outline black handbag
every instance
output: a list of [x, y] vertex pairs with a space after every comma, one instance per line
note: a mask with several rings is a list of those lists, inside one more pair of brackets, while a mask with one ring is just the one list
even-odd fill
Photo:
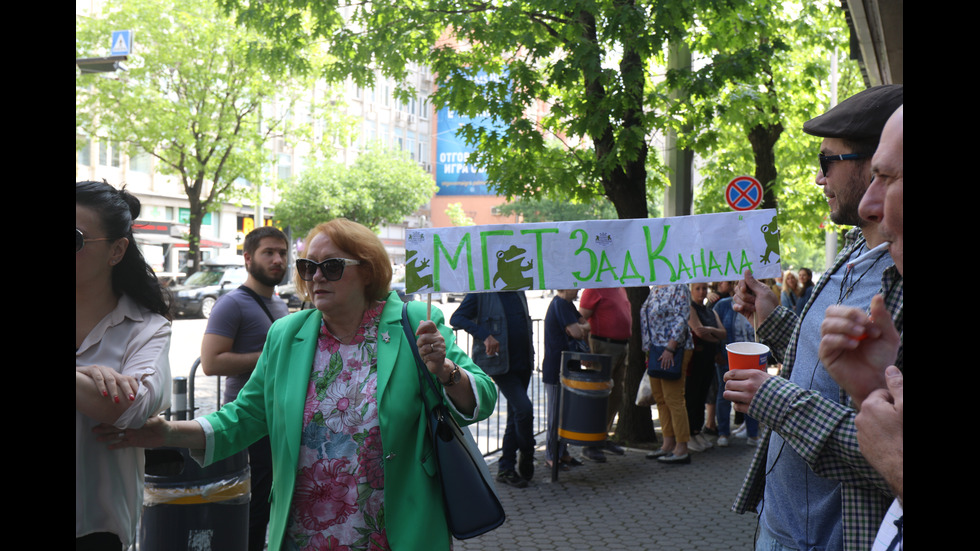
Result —
[[652, 345], [650, 349], [647, 361], [647, 374], [651, 377], [667, 380], [677, 380], [681, 378], [683, 366], [684, 351], [680, 344], [674, 355], [674, 361], [672, 367], [666, 370], [660, 367], [659, 358], [666, 349], [665, 346]]
[[506, 519], [486, 462], [467, 428], [459, 426], [443, 401], [430, 405], [423, 380], [427, 381], [430, 390], [436, 396], [441, 396], [420, 356], [415, 336], [410, 324], [405, 303], [402, 314], [402, 323], [418, 367], [420, 391], [427, 415], [429, 436], [435, 450], [447, 524], [453, 536], [461, 540], [475, 537], [499, 527]]

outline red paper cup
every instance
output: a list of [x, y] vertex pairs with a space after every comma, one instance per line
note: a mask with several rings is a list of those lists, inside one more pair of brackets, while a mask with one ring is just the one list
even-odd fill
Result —
[[730, 369], [754, 369], [765, 370], [767, 366], [767, 358], [770, 351], [769, 347], [763, 344], [754, 342], [737, 342], [726, 345]]

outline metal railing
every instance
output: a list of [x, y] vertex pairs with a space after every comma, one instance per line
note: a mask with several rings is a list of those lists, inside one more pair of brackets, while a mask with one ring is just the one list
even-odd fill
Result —
[[[534, 370], [529, 387], [529, 393], [534, 413], [534, 431], [537, 436], [546, 431], [546, 402], [541, 375], [541, 359], [543, 355], [543, 319], [532, 319], [535, 351]], [[506, 399], [499, 393], [494, 413], [485, 420], [469, 426], [474, 439], [484, 456], [490, 455], [500, 450], [507, 421]], [[214, 409], [207, 406], [198, 407], [195, 402], [196, 376], [200, 361], [199, 357], [193, 364], [186, 382], [187, 391], [186, 404], [187, 420], [194, 417], [199, 408], [203, 415], [220, 409], [222, 376], [203, 376], [214, 381]], [[463, 351], [469, 355], [473, 338], [463, 330], [454, 330], [457, 343]], [[175, 395], [173, 415], [178, 416], [183, 408], [176, 407], [180, 401]], [[168, 409], [168, 419], [171, 413]]]

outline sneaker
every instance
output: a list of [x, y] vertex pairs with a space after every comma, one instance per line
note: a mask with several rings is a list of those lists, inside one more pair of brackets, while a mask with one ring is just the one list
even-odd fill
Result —
[[607, 440], [605, 444], [605, 450], [617, 455], [623, 456], [625, 453], [624, 449], [611, 441]]
[[513, 470], [506, 470], [498, 473], [497, 480], [503, 483], [516, 488], [527, 488], [528, 482], [520, 476]]
[[732, 437], [745, 437], [746, 435], [746, 428], [744, 424], [743, 422], [743, 424], [735, 428], [735, 429], [732, 433]]
[[718, 432], [717, 428], [712, 428], [706, 426], [702, 428], [702, 434], [706, 436], [718, 436]]
[[533, 478], [534, 470], [534, 463], [533, 452], [529, 453], [525, 453], [524, 451], [519, 451], [518, 456], [518, 464], [517, 469], [520, 477], [529, 482]]
[[691, 451], [700, 452], [704, 451], [711, 448], [713, 446], [711, 442], [701, 434], [699, 434], [691, 437], [690, 441], [688, 443], [688, 447]]
[[754, 447], [759, 445], [760, 441], [760, 437], [756, 436], [758, 437], [751, 437], [747, 438], [747, 444]]
[[582, 451], [582, 455], [586, 458], [593, 461], [600, 463], [605, 463], [607, 460], [605, 456], [599, 448], [589, 446], [591, 447], [583, 447]]
[[716, 445], [719, 447], [728, 447], [730, 442], [728, 437], [723, 435], [720, 435], [716, 441]]

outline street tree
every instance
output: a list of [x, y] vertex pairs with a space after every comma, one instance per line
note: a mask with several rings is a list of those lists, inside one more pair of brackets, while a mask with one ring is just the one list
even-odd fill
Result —
[[695, 69], [671, 74], [668, 81], [687, 90], [683, 101], [674, 106], [677, 117], [695, 131], [681, 137], [684, 145], [697, 151], [703, 157], [698, 169], [702, 178], [695, 200], [697, 213], [730, 211], [724, 199], [724, 188], [735, 175], [751, 174], [765, 187], [762, 208], [778, 208], [782, 233], [780, 254], [785, 265], [810, 265], [815, 255], [822, 258], [823, 227], [827, 222], [824, 196], [814, 180], [819, 139], [802, 133], [802, 123], [830, 107], [831, 58], [837, 57], [839, 98], [846, 98], [864, 87], [856, 61], [846, 59], [849, 30], [836, 1], [796, 2], [758, 0], [739, 9], [698, 15], [711, 21], [711, 32], [697, 34], [691, 45], [698, 59]]
[[[486, 169], [489, 187], [508, 198], [530, 199], [544, 195], [570, 202], [590, 202], [600, 195], [609, 199], [619, 218], [647, 218], [648, 184], [666, 182], [666, 170], [659, 156], [649, 154], [658, 136], [672, 125], [694, 134], [700, 130], [684, 123], [710, 121], [704, 117], [686, 117], [683, 110], [699, 105], [682, 97], [693, 92], [694, 80], [665, 79], [667, 43], [684, 42], [694, 51], [696, 40], [710, 31], [715, 17], [727, 21], [758, 9], [781, 9], [777, 2], [757, 9], [750, 0], [516, 0], [508, 2], [459, 2], [455, 0], [379, 0], [369, 3], [302, 0], [255, 2], [244, 0], [218, 0], [251, 26], [263, 31], [273, 41], [273, 59], [304, 68], [304, 61], [292, 55], [298, 45], [324, 40], [330, 53], [324, 74], [333, 79], [349, 78], [370, 87], [377, 67], [389, 78], [404, 79], [414, 62], [427, 65], [438, 75], [439, 85], [432, 102], [488, 124], [463, 125], [458, 131], [475, 149], [474, 163]], [[655, 440], [649, 409], [626, 405], [621, 412], [616, 436], [629, 442]], [[627, 392], [634, 393], [643, 375], [644, 359], [638, 332], [634, 332], [626, 384]], [[715, 71], [714, 79], [737, 79], [757, 71], [766, 52], [757, 48], [754, 58], [728, 72]], [[639, 326], [639, 309], [648, 294], [647, 286], [628, 289], [635, 328]], [[717, 100], [721, 82], [713, 81], [710, 98]], [[741, 56], [753, 56], [753, 50], [734, 44]]]
[[[667, 100], [648, 86], [648, 72], [668, 39], [684, 32], [699, 2], [682, 1], [618, 0], [597, 3], [587, 0], [523, 0], [499, 3], [428, 0], [417, 2], [383, 0], [367, 3], [309, 0], [250, 2], [243, 0], [219, 0], [252, 27], [262, 30], [274, 43], [269, 60], [291, 59], [296, 67], [307, 66], [293, 54], [298, 46], [325, 40], [330, 55], [324, 74], [335, 79], [350, 78], [362, 85], [372, 85], [375, 67], [394, 79], [404, 79], [413, 63], [427, 64], [438, 76], [440, 85], [432, 100], [437, 107], [447, 106], [471, 118], [489, 117], [492, 126], [466, 125], [459, 130], [469, 143], [476, 145], [476, 163], [486, 168], [489, 186], [505, 196], [531, 198], [548, 188], [571, 198], [590, 201], [600, 194], [608, 197], [620, 218], [647, 218], [647, 184], [648, 140], [663, 124], [658, 120]], [[655, 440], [649, 410], [632, 409], [620, 425], [621, 436], [634, 441]], [[639, 308], [649, 291], [645, 286], [629, 290], [637, 327]], [[642, 352], [637, 341], [632, 348], [631, 366], [643, 366]], [[543, 106], [541, 116], [525, 116]]]
[[303, 235], [318, 224], [341, 216], [376, 230], [384, 223], [398, 223], [429, 201], [436, 191], [436, 186], [430, 175], [404, 152], [372, 144], [357, 157], [352, 166], [346, 166], [332, 159], [324, 159], [316, 162], [303, 171], [294, 185], [287, 186], [276, 208], [275, 220], [284, 226], [291, 226], [294, 232]]
[[248, 59], [269, 46], [269, 40], [238, 25], [210, 0], [111, 0], [105, 3], [101, 16], [76, 18], [76, 57], [96, 57], [104, 54], [112, 30], [127, 29], [134, 31], [135, 49], [127, 62], [128, 70], [107, 78], [90, 75], [76, 77], [76, 132], [126, 144], [132, 155], [142, 151], [157, 159], [156, 168], [161, 174], [177, 176], [189, 203], [189, 274], [199, 267], [201, 226], [204, 215], [219, 208], [221, 202], [249, 192], [235, 181], [256, 181], [268, 159], [264, 144], [282, 130], [282, 118], [262, 112], [262, 106], [274, 98], [281, 102], [291, 103], [300, 89], [298, 81], [290, 78], [285, 67], [276, 70], [251, 63]]
[[467, 215], [461, 203], [459, 202], [454, 202], [447, 205], [445, 212], [453, 225], [458, 227], [475, 225], [473, 219]]
[[533, 223], [538, 222], [550, 222], [584, 220], [613, 219], [617, 218], [615, 210], [610, 202], [604, 197], [599, 197], [592, 202], [572, 202], [540, 196], [532, 199], [521, 198], [499, 207], [501, 215], [509, 216], [520, 215], [523, 222]]

